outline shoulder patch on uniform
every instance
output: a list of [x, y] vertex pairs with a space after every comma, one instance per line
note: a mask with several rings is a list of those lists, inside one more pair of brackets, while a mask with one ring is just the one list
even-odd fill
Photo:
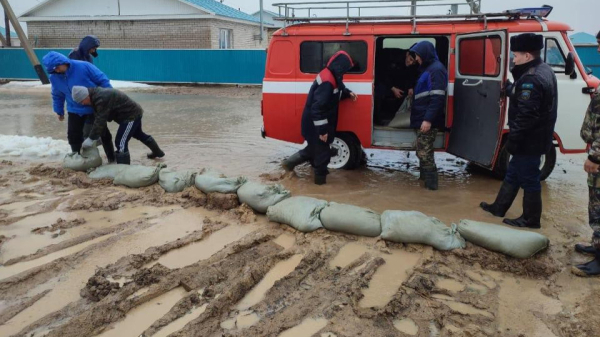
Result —
[[534, 89], [534, 87], [533, 83], [526, 83], [522, 84], [522, 89]]
[[531, 91], [529, 90], [525, 90], [521, 92], [520, 99], [527, 100], [529, 100], [531, 96]]

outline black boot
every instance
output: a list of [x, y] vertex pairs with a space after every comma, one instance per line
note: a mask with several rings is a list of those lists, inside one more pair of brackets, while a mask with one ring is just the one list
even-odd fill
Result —
[[150, 136], [144, 143], [152, 152], [147, 154], [147, 158], [152, 159], [165, 157], [165, 153], [161, 150], [156, 141]]
[[114, 163], [115, 161], [115, 153], [113, 145], [111, 141], [110, 143], [103, 143], [103, 148], [107, 158], [109, 164], [110, 163]]
[[584, 264], [579, 265], [572, 267], [572, 273], [578, 276], [585, 277], [589, 277], [600, 276], [600, 252], [597, 251], [595, 255], [595, 259], [592, 260]]
[[314, 179], [314, 183], [317, 185], [322, 185], [326, 184], [326, 175], [315, 175]]
[[523, 214], [519, 218], [515, 219], [505, 219], [502, 221], [506, 224], [517, 227], [523, 227], [537, 229], [541, 227], [540, 220], [541, 220], [542, 206], [541, 191], [535, 192], [529, 192], [525, 191], [523, 199]]
[[593, 255], [594, 255], [598, 252], [597, 251], [595, 247], [591, 245], [587, 246], [582, 244], [576, 244], [575, 247], [575, 251], [582, 254]]
[[437, 168], [432, 168], [434, 169], [423, 169], [424, 181], [425, 181], [424, 185], [426, 189], [431, 190], [438, 190], [438, 175]]
[[307, 161], [303, 155], [299, 152], [298, 152], [283, 160], [281, 166], [287, 171], [293, 171], [295, 167]]
[[511, 206], [519, 191], [519, 187], [503, 182], [503, 183], [493, 204], [489, 204], [485, 202], [480, 202], [480, 207], [484, 210], [490, 213], [495, 216], [500, 217], [504, 217], [507, 211]]
[[125, 164], [129, 165], [130, 163], [130, 154], [129, 152], [125, 152], [121, 153], [122, 152], [116, 152], [115, 155], [117, 164]]

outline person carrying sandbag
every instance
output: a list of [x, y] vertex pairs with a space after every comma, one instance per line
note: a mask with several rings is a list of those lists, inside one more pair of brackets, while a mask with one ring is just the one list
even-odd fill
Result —
[[151, 159], [158, 158], [162, 158], [165, 154], [160, 148], [152, 136], [145, 134], [142, 129], [142, 121], [143, 109], [139, 104], [120, 91], [115, 89], [95, 88], [88, 88], [80, 86], [73, 86], [72, 95], [73, 100], [83, 105], [93, 106], [94, 114], [94, 123], [89, 136], [83, 143], [83, 148], [93, 147], [94, 140], [98, 139], [107, 127], [107, 121], [115, 121], [120, 125], [115, 140], [115, 144], [117, 149], [116, 156], [116, 162], [119, 164], [130, 164], [130, 156], [128, 148], [129, 141], [132, 137], [140, 141], [153, 151], [146, 156]]

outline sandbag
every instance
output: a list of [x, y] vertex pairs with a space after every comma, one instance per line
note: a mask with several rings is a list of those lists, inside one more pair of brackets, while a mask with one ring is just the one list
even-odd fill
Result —
[[196, 175], [196, 172], [186, 171], [181, 171], [179, 172], [168, 169], [164, 169], [159, 171], [159, 184], [165, 191], [169, 193], [173, 193], [182, 192], [186, 188], [194, 185], [194, 179]]
[[133, 188], [137, 188], [149, 186], [158, 182], [160, 169], [161, 170], [167, 166], [163, 163], [154, 166], [130, 165], [129, 166], [117, 174], [113, 182], [116, 185], [122, 185], [127, 186]]
[[466, 245], [465, 241], [458, 232], [456, 225], [449, 227], [437, 219], [416, 211], [384, 211], [381, 216], [382, 232], [381, 237], [386, 240], [401, 243], [417, 243], [429, 245], [439, 250], [451, 250], [459, 248], [464, 248]]
[[390, 122], [387, 126], [395, 128], [410, 128], [411, 104], [412, 99], [409, 97], [407, 97], [402, 104], [396, 113], [394, 118]]
[[327, 201], [317, 199], [308, 197], [299, 196], [286, 199], [273, 206], [268, 207], [267, 216], [270, 221], [286, 224], [302, 232], [311, 232], [317, 229], [322, 228], [322, 224], [319, 218], [319, 215], [323, 208], [327, 207]]
[[88, 171], [88, 176], [92, 179], [114, 179], [116, 175], [124, 169], [130, 166], [129, 165], [121, 164], [110, 164], [108, 165], [104, 165]]
[[219, 192], [220, 193], [236, 193], [239, 187], [243, 185], [246, 181], [246, 178], [242, 177], [228, 178], [221, 174], [215, 171], [208, 169], [200, 174], [196, 175], [195, 182], [195, 186], [200, 190], [205, 193]]
[[517, 258], [529, 258], [548, 247], [549, 243], [549, 239], [545, 236], [541, 234], [524, 230], [515, 229], [504, 226], [469, 220], [461, 220], [458, 226], [459, 233], [467, 240], [472, 243], [490, 250], [502, 253]]
[[63, 167], [71, 170], [86, 172], [91, 169], [95, 168], [102, 165], [102, 159], [100, 155], [99, 151], [96, 146], [92, 146], [94, 147], [86, 148], [81, 150], [81, 155], [78, 153], [71, 153], [66, 155], [63, 161]]
[[324, 228], [334, 231], [364, 236], [373, 237], [381, 235], [381, 222], [379, 214], [371, 210], [351, 205], [341, 204], [331, 202], [328, 206], [323, 209], [320, 214], [320, 219]]
[[291, 196], [291, 193], [285, 189], [282, 185], [278, 184], [274, 185], [265, 185], [254, 182], [246, 182], [236, 191], [240, 202], [246, 204], [256, 211], [262, 213], [266, 213], [269, 206], [272, 206]]

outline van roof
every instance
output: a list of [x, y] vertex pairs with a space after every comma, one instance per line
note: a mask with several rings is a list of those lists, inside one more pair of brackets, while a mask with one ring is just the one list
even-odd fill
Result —
[[[548, 31], [572, 31], [571, 27], [566, 24], [558, 22], [543, 20], [542, 23], [538, 21], [530, 19], [501, 19], [499, 20], [487, 20], [487, 29], [485, 29], [485, 21], [466, 21], [462, 20], [452, 21], [418, 21], [416, 27], [417, 35], [442, 35], [456, 33], [467, 33], [487, 30], [489, 31], [506, 29], [510, 32], [540, 32], [544, 31], [544, 23]], [[413, 29], [412, 22], [364, 22], [360, 23], [349, 23], [349, 30], [352, 35], [394, 35], [411, 34]], [[288, 35], [293, 36], [342, 36], [346, 30], [346, 25], [342, 22], [335, 23], [301, 23], [289, 26], [285, 29]], [[280, 28], [274, 35], [281, 36], [284, 30]]]

